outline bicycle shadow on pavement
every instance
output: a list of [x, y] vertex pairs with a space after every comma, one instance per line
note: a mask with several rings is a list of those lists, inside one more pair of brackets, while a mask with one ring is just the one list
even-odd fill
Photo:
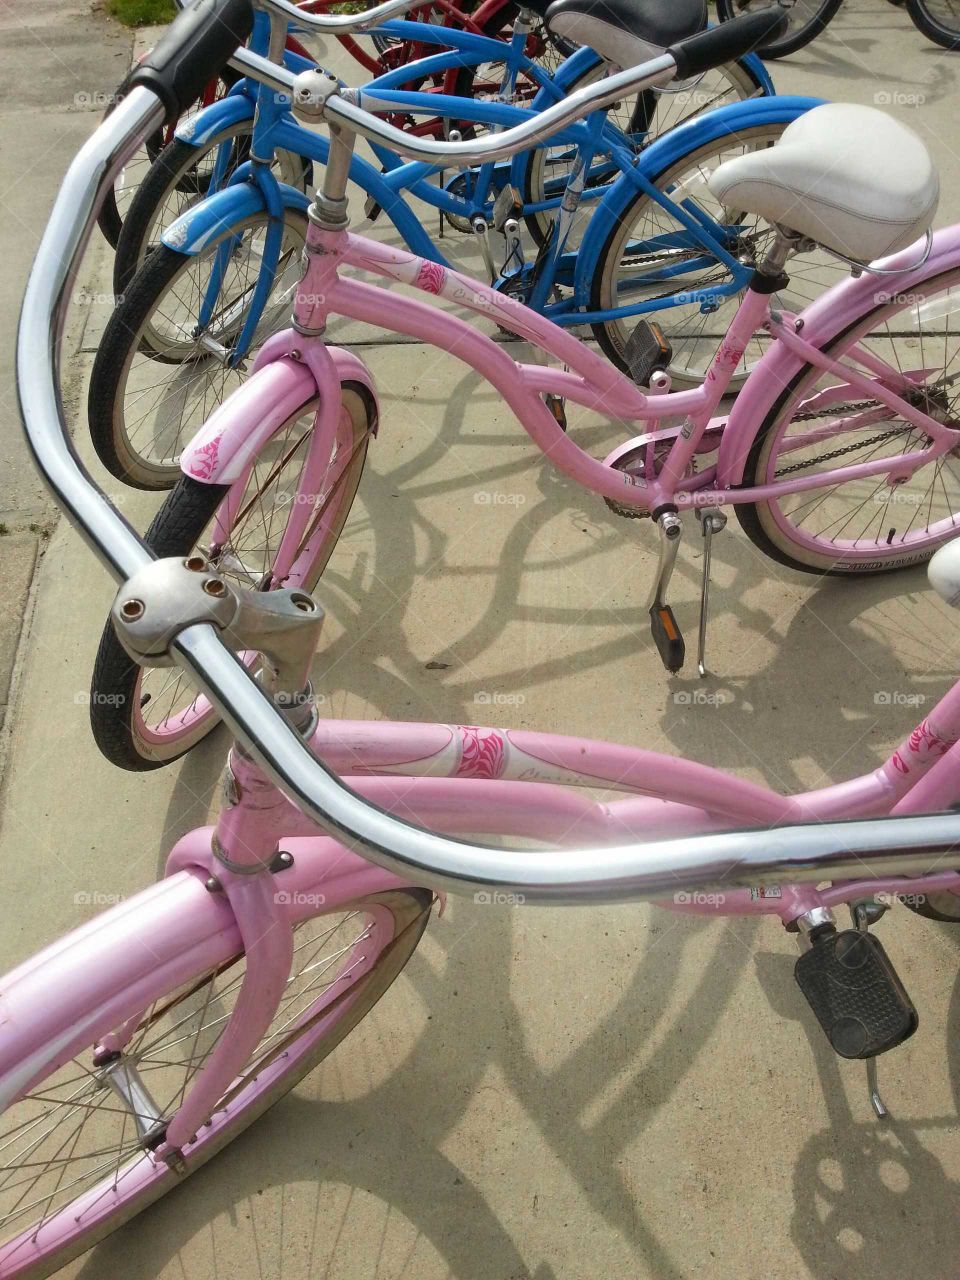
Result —
[[[828, 1118], [827, 1126], [811, 1134], [795, 1157], [793, 1174], [794, 1208], [789, 1234], [812, 1276], [826, 1280], [861, 1280], [864, 1275], [889, 1280], [921, 1273], [930, 1280], [953, 1280], [957, 1272], [951, 1261], [960, 1238], [960, 1180], [953, 1178], [927, 1143], [943, 1134], [953, 1147], [959, 1125], [957, 1115], [911, 1117], [924, 1063], [939, 1071], [939, 1052], [931, 1058], [945, 1031], [940, 1026], [923, 1028], [914, 1038], [878, 1059], [879, 1090], [891, 1115], [883, 1122], [870, 1109], [864, 1063], [837, 1057], [792, 979], [793, 957], [768, 953], [755, 956], [759, 981], [779, 1018], [796, 1022], [820, 1084]], [[954, 1088], [960, 1083], [960, 1064], [955, 1053], [949, 1065]], [[916, 934], [919, 923], [911, 917], [902, 921]], [[929, 1242], [920, 1261], [917, 1251], [920, 1239]], [[960, 984], [955, 987], [952, 1012], [956, 1014]], [[894, 908], [894, 913], [909, 916], [906, 908]], [[895, 942], [885, 937], [893, 955]], [[876, 931], [883, 936], [885, 920]]]
[[[362, 1085], [370, 1054], [344, 1045], [291, 1097], [194, 1177], [89, 1255], [78, 1277], [124, 1274], [125, 1280], [151, 1280], [178, 1265], [189, 1273], [211, 1249], [219, 1272], [239, 1248], [248, 1267], [254, 1237], [260, 1276], [296, 1275], [306, 1257], [303, 1276], [380, 1274], [373, 1262], [389, 1247], [412, 1259], [410, 1274], [473, 1280], [553, 1280], [583, 1258], [582, 1216], [609, 1224], [658, 1280], [682, 1280], [684, 1267], [643, 1209], [618, 1155], [644, 1131], [698, 1059], [747, 963], [748, 947], [735, 948], [725, 964], [716, 961], [730, 941], [697, 919], [665, 915], [612, 1002], [570, 1049], [563, 1028], [555, 1067], [539, 1066], [524, 1017], [538, 994], [516, 991], [510, 958], [526, 950], [555, 977], [560, 954], [550, 924], [560, 913], [451, 904], [452, 921], [432, 925], [433, 942], [408, 967], [412, 991], [387, 994], [374, 1043], [386, 1074], [368, 1093], [345, 1101], [309, 1100], [356, 1075]], [[431, 1010], [412, 1046], [391, 1071], [391, 1025], [400, 1030], [415, 1010]], [[575, 1203], [540, 1194], [545, 1165], [556, 1161], [577, 1187]], [[617, 921], [623, 934], [651, 933], [632, 911], [604, 912], [608, 951]], [[536, 1149], [523, 1158], [509, 1156], [525, 1116], [537, 1126]], [[496, 1169], [525, 1204], [497, 1214], [503, 1195]], [[689, 950], [698, 974], [690, 991], [679, 973]], [[685, 1011], [682, 1027], [665, 1010], [682, 992]], [[336, 1251], [349, 1239], [361, 1255], [346, 1265]], [[570, 1006], [573, 1027], [583, 1021], [578, 1001]], [[609, 1105], [602, 1097], [614, 1081], [620, 1085]], [[599, 1118], [584, 1122], [583, 1113], [600, 1105]]]
[[757, 768], [770, 786], [787, 793], [827, 785], [878, 767], [950, 688], [956, 676], [960, 634], [960, 616], [929, 589], [923, 567], [867, 579], [820, 578], [806, 596], [785, 601], [781, 617], [766, 616], [765, 625], [717, 639], [707, 679], [663, 677], [664, 687], [660, 725], [673, 751], [723, 768]]

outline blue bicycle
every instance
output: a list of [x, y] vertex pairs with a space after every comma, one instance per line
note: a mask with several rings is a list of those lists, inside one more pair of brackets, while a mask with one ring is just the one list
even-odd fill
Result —
[[[628, 129], [604, 110], [506, 165], [443, 174], [423, 163], [404, 163], [385, 147], [373, 147], [379, 167], [354, 154], [350, 175], [366, 195], [368, 216], [389, 221], [412, 251], [444, 265], [446, 258], [409, 201], [412, 197], [439, 211], [446, 225], [471, 233], [494, 285], [565, 326], [590, 325], [607, 355], [628, 372], [651, 337], [647, 316], [658, 313], [663, 368], [678, 386], [699, 383], [769, 233], [750, 215], [729, 217], [707, 193], [706, 177], [724, 159], [772, 144], [790, 121], [817, 103], [815, 99], [768, 96], [769, 80], [754, 58], [724, 70], [728, 87], [748, 81], [759, 96], [710, 111], [719, 83], [678, 85], [675, 94], [622, 105]], [[224, 99], [196, 115], [157, 162], [127, 215], [124, 236], [138, 235], [132, 278], [120, 276], [123, 298], [105, 330], [90, 383], [89, 414], [95, 448], [113, 474], [141, 488], [163, 488], [176, 482], [179, 451], [212, 409], [243, 379], [251, 352], [287, 318], [304, 236], [309, 165], [327, 162], [328, 141], [296, 123], [285, 100], [245, 79]], [[378, 78], [359, 95], [364, 108], [389, 116], [444, 116], [455, 129], [504, 128], [530, 117], [606, 71], [629, 35], [655, 42], [639, 8], [596, 50], [578, 49], [552, 76], [524, 53], [531, 18], [522, 10], [510, 43], [433, 27], [435, 43], [457, 46]], [[431, 84], [452, 68], [488, 69], [497, 58], [502, 66], [501, 92], [491, 97], [459, 98], [409, 88], [417, 76]], [[213, 158], [208, 193], [169, 222], [163, 212], [182, 195], [183, 175], [205, 155]], [[836, 277], [836, 267], [812, 263], [783, 305], [800, 308]], [[266, 0], [271, 15], [259, 14], [251, 45], [277, 45], [278, 24], [291, 16], [285, 0]], [[650, 141], [651, 126], [663, 101], [674, 114], [686, 109], [691, 118]], [[399, 38], [429, 39], [430, 27], [399, 21], [381, 27]], [[507, 101], [522, 75], [539, 87], [529, 108]], [[527, 258], [520, 226], [528, 229], [536, 252]], [[690, 30], [697, 30], [701, 5], [689, 5]], [[761, 352], [745, 353], [741, 379]]]

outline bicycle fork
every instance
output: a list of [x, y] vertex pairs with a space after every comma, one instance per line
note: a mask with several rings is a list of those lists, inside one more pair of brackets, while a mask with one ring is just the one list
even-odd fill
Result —
[[[135, 1016], [96, 1046], [94, 1061], [107, 1083], [133, 1117], [143, 1146], [180, 1173], [186, 1169], [183, 1151], [220, 1106], [232, 1083], [244, 1072], [275, 1016], [291, 972], [294, 932], [275, 889], [273, 873], [285, 866], [276, 838], [293, 806], [238, 745], [233, 748], [224, 777], [223, 805], [209, 851], [200, 859], [188, 849], [175, 849], [168, 860], [166, 874], [188, 869], [202, 872], [208, 892], [224, 894], [239, 933], [246, 965], [235, 1004], [224, 1029], [205, 1063], [185, 1083], [174, 1113], [165, 1120], [138, 1070], [136, 1052], [126, 1052], [148, 1011]], [[316, 726], [316, 712], [308, 674], [323, 622], [323, 612], [304, 591], [232, 592], [202, 556], [154, 561], [121, 588], [110, 617], [127, 652], [142, 666], [165, 665], [171, 616], [181, 628], [212, 622], [236, 650], [263, 654], [262, 677], [275, 702], [298, 732], [309, 738]]]

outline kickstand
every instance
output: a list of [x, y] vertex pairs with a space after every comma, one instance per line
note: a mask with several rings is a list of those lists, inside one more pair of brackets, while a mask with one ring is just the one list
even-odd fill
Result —
[[698, 674], [702, 679], [708, 674], [705, 664], [705, 650], [708, 609], [712, 543], [713, 534], [721, 531], [727, 523], [727, 516], [721, 511], [698, 508], [696, 513], [701, 525], [703, 545], [702, 583], [698, 644]]
[[[889, 1118], [889, 1113], [879, 1093], [876, 1055], [865, 1059], [868, 1091], [872, 1108], [878, 1119], [883, 1120]], [[861, 932], [867, 932], [870, 925], [883, 914], [886, 908], [881, 904], [864, 901], [851, 904], [851, 912], [856, 929]]]
[[878, 1119], [883, 1120], [888, 1118], [889, 1114], [879, 1094], [877, 1076], [877, 1061], [875, 1056], [866, 1059], [867, 1083], [872, 1107]]

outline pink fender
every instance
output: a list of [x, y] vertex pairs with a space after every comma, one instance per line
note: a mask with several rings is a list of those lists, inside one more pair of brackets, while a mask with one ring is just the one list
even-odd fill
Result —
[[380, 408], [373, 378], [363, 361], [349, 351], [303, 340], [291, 329], [272, 336], [263, 346], [255, 359], [251, 378], [218, 407], [183, 452], [180, 461], [181, 472], [203, 483], [229, 485], [239, 480], [269, 438], [296, 409], [315, 394], [332, 393], [344, 382], [361, 383], [375, 406], [374, 435]]
[[[960, 224], [935, 232], [929, 259], [912, 270], [903, 270], [923, 257], [924, 243], [918, 242], [876, 264], [886, 271], [900, 269], [902, 274], [879, 276], [867, 273], [844, 281], [824, 293], [802, 313], [802, 337], [811, 344], [821, 346], [830, 342], [867, 310], [886, 298], [906, 293], [937, 274], [960, 266]], [[779, 343], [774, 343], [754, 369], [735, 402], [723, 435], [717, 461], [716, 487], [725, 488], [741, 483], [748, 454], [759, 427], [801, 367], [801, 360]]]

